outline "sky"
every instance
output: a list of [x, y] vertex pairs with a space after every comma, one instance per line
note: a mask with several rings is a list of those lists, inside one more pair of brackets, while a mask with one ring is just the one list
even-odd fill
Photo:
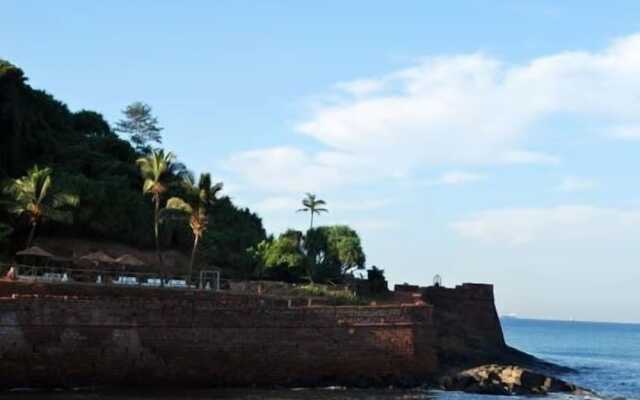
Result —
[[499, 313], [538, 318], [640, 322], [640, 64], [640, 2], [634, 1], [408, 1], [143, 1], [112, 1], [108, 2], [3, 0], [0, 12], [0, 56], [23, 68], [33, 87], [47, 90], [74, 110], [98, 110], [112, 123], [119, 119], [123, 108], [135, 100], [149, 103], [163, 126], [164, 145], [196, 172], [209, 171], [222, 182], [235, 202], [258, 212], [269, 231], [277, 234], [287, 228], [306, 229], [308, 215], [295, 213], [305, 192], [312, 192], [328, 202], [329, 214], [319, 217], [320, 224], [349, 224], [360, 232], [369, 264], [383, 268], [391, 283], [413, 282], [427, 286], [438, 273], [447, 287], [466, 282], [494, 283]]

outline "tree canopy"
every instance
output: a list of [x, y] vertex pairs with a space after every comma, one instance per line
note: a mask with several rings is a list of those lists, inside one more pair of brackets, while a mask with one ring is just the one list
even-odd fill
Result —
[[274, 278], [288, 280], [295, 280], [306, 279], [317, 282], [340, 281], [357, 269], [363, 269], [365, 265], [365, 257], [358, 234], [348, 226], [338, 225], [318, 227], [308, 230], [305, 236], [301, 231], [289, 230], [280, 235], [277, 239], [266, 240], [253, 250], [254, 256], [258, 257], [258, 268], [262, 269], [264, 275]]
[[[365, 257], [358, 234], [348, 226], [324, 226], [313, 228], [305, 233], [291, 229], [275, 238], [267, 236], [260, 217], [248, 209], [239, 207], [227, 196], [221, 195], [222, 184], [212, 184], [209, 174], [203, 175], [199, 185], [193, 185], [193, 175], [185, 165], [160, 148], [150, 148], [151, 144], [161, 144], [160, 127], [149, 106], [143, 103], [135, 103], [125, 109], [125, 118], [118, 122], [118, 131], [130, 135], [131, 143], [121, 138], [100, 113], [90, 110], [70, 111], [66, 105], [44, 91], [31, 88], [22, 69], [0, 59], [0, 179], [3, 188], [0, 192], [16, 205], [22, 199], [23, 211], [12, 214], [10, 206], [0, 206], [0, 250], [10, 254], [23, 247], [33, 229], [33, 220], [26, 211], [40, 199], [43, 206], [37, 220], [37, 235], [71, 237], [114, 241], [142, 248], [154, 248], [154, 228], [158, 230], [158, 247], [179, 249], [186, 254], [191, 251], [194, 268], [217, 267], [229, 278], [246, 278], [265, 277], [273, 279], [331, 281], [340, 280], [365, 265]], [[182, 199], [182, 203], [173, 200], [168, 208], [185, 209], [191, 223], [155, 223], [156, 219], [172, 197]], [[309, 193], [302, 205], [312, 216], [326, 211], [324, 202]], [[37, 177], [37, 190], [4, 190]], [[64, 206], [64, 218], [58, 218], [57, 206]], [[145, 198], [146, 192], [154, 199]]]
[[[54, 191], [77, 194], [78, 206], [70, 211], [70, 218], [64, 221], [44, 218], [35, 235], [71, 237], [115, 241], [142, 248], [154, 248], [153, 224], [154, 204], [145, 197], [141, 189], [144, 181], [135, 160], [147, 154], [146, 149], [137, 149], [119, 136], [101, 114], [90, 110], [70, 111], [66, 105], [44, 91], [32, 88], [22, 70], [6, 61], [0, 60], [0, 181], [5, 188], [12, 179], [23, 177], [36, 164], [43, 168], [50, 168]], [[266, 239], [266, 233], [258, 216], [247, 209], [239, 208], [227, 197], [223, 196], [214, 204], [208, 205], [208, 225], [202, 239], [197, 265], [215, 265], [225, 270], [225, 274], [243, 276], [252, 272], [252, 259], [246, 250]], [[9, 246], [3, 248], [11, 254], [25, 245], [31, 227], [26, 219], [10, 213], [8, 206], [0, 206], [0, 223], [12, 227], [12, 231], [3, 228], [3, 236], [9, 236]], [[175, 248], [188, 253], [192, 248], [193, 236], [189, 226], [169, 224], [159, 227], [159, 239], [163, 248]], [[169, 167], [162, 181], [166, 188], [161, 207], [169, 197], [185, 197], [185, 189], [180, 182], [191, 174], [186, 165], [175, 160]], [[145, 128], [139, 132], [160, 133], [157, 119], [152, 116], [150, 107], [139, 125]], [[154, 134], [146, 135], [147, 144], [159, 144], [160, 137]], [[154, 125], [159, 129], [148, 128]]]
[[122, 112], [125, 117], [116, 123], [115, 131], [123, 133], [129, 136], [132, 142], [138, 151], [145, 153], [150, 152], [152, 143], [162, 144], [161, 128], [157, 119], [152, 113], [152, 108], [147, 104], [139, 101], [128, 105]]

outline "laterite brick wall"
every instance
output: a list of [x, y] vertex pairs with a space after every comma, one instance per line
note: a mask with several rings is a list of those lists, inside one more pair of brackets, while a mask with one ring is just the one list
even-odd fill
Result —
[[0, 385], [5, 387], [22, 386], [75, 386], [97, 384], [191, 384], [211, 386], [220, 385], [294, 385], [412, 383], [431, 378], [438, 369], [437, 342], [431, 306], [323, 307], [289, 307], [287, 300], [243, 295], [179, 292], [148, 289], [77, 287], [65, 285], [30, 285], [2, 282], [0, 286]]

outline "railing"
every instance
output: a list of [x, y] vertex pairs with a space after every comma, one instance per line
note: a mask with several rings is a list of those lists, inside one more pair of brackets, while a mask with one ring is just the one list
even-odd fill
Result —
[[[161, 276], [157, 273], [122, 271], [102, 269], [77, 268], [50, 266], [35, 266], [18, 264], [13, 266], [14, 270], [14, 278], [18, 281], [35, 282], [84, 284], [89, 285], [151, 288], [203, 290], [220, 291], [220, 274], [216, 271], [203, 271], [192, 280], [187, 276]], [[8, 271], [8, 266], [3, 266], [2, 270]]]

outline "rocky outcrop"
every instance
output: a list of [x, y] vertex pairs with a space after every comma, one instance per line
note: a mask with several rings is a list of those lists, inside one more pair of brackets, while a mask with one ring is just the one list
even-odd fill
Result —
[[444, 377], [440, 382], [442, 389], [454, 391], [462, 391], [470, 393], [500, 395], [544, 395], [550, 393], [564, 393], [578, 395], [592, 395], [594, 394], [573, 384], [527, 369], [511, 365], [502, 365], [490, 364], [466, 370], [452, 376]]

